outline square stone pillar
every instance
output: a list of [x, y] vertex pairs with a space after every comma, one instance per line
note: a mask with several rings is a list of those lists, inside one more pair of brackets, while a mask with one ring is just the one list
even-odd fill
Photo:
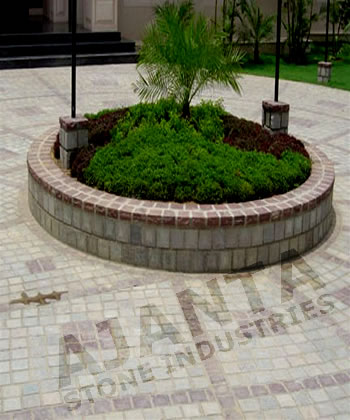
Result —
[[45, 17], [50, 21], [54, 23], [67, 23], [69, 19], [69, 0], [44, 0], [43, 5], [43, 12]]
[[63, 169], [70, 169], [73, 155], [81, 148], [88, 145], [88, 120], [81, 115], [79, 115], [75, 118], [67, 117], [59, 117], [60, 127], [59, 135], [60, 149], [60, 158]]
[[318, 82], [324, 83], [328, 83], [329, 82], [331, 78], [331, 74], [332, 64], [331, 62], [325, 62], [321, 61], [323, 62], [318, 62]]
[[84, 27], [91, 31], [118, 31], [118, 0], [85, 0], [84, 3], [83, 16], [84, 14]]
[[262, 126], [267, 129], [274, 134], [277, 133], [288, 133], [289, 113], [289, 104], [267, 100], [262, 102]]

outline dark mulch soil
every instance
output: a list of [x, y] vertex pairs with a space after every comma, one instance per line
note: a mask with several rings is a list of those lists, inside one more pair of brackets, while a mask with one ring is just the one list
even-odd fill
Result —
[[96, 147], [103, 146], [109, 143], [111, 139], [110, 132], [120, 119], [124, 117], [128, 110], [128, 108], [124, 108], [111, 112], [102, 116], [97, 119], [89, 119], [88, 129], [89, 133], [89, 144], [96, 146]]
[[128, 110], [128, 108], [124, 108], [119, 110], [111, 112], [102, 116], [97, 119], [89, 119], [88, 129], [89, 135], [89, 146], [80, 150], [72, 163], [71, 176], [76, 178], [83, 183], [83, 170], [89, 166], [90, 161], [93, 157], [98, 147], [104, 146], [111, 141], [111, 137], [110, 133], [113, 127], [117, 125], [119, 120], [123, 118]]
[[[233, 146], [239, 149], [250, 151], [254, 150], [266, 153], [271, 153], [279, 159], [284, 151], [288, 149], [300, 153], [309, 159], [309, 155], [302, 142], [291, 136], [286, 134], [282, 134], [272, 135], [259, 124], [243, 119], [238, 118], [232, 115], [226, 115], [223, 117], [224, 129], [224, 142]], [[128, 108], [124, 108], [104, 115], [97, 119], [89, 119], [89, 147], [79, 151], [73, 163], [72, 168], [71, 175], [81, 181], [83, 181], [83, 170], [87, 168], [98, 147], [108, 144], [111, 140], [110, 131], [127, 112]], [[55, 158], [59, 157], [59, 151], [58, 142], [56, 141], [54, 147]]]
[[309, 159], [309, 155], [301, 141], [287, 134], [280, 134], [272, 135], [259, 124], [244, 119], [240, 119], [232, 115], [227, 115], [223, 117], [224, 127], [224, 133], [225, 135], [224, 142], [242, 150], [253, 151], [253, 150], [266, 153], [269, 153], [275, 156], [279, 159], [284, 151], [288, 149], [295, 152], [298, 152]]
[[60, 159], [60, 152], [59, 137], [59, 133], [57, 133], [55, 142], [54, 143], [53, 150], [54, 156], [56, 159]]
[[77, 180], [83, 183], [84, 182], [83, 175], [83, 170], [88, 167], [91, 160], [96, 152], [97, 148], [94, 144], [89, 144], [89, 146], [83, 148], [79, 151], [72, 164], [71, 172], [71, 176], [77, 178]]
[[[122, 117], [123, 118], [128, 110], [128, 108], [123, 108], [104, 115], [96, 119], [89, 119], [88, 125], [89, 139], [89, 147], [81, 149], [73, 161], [71, 175], [78, 178], [78, 180], [82, 180], [82, 170], [88, 166], [90, 161], [94, 155], [97, 147], [103, 146], [107, 144], [111, 141], [111, 137], [110, 132]], [[53, 148], [54, 156], [56, 159], [60, 159], [59, 138], [58, 133]]]

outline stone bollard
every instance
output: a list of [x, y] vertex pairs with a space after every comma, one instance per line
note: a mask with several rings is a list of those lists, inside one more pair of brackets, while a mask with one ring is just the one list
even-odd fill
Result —
[[63, 169], [70, 169], [73, 155], [81, 148], [88, 145], [88, 120], [81, 115], [79, 115], [75, 118], [67, 117], [59, 117], [60, 127], [59, 135], [60, 149], [60, 158]]
[[269, 101], [262, 101], [262, 126], [267, 129], [273, 134], [282, 133], [288, 133], [289, 113], [289, 104], [281, 102]]
[[331, 77], [332, 64], [331, 62], [327, 62], [321, 61], [323, 62], [318, 62], [318, 82], [324, 83], [328, 83], [330, 81]]

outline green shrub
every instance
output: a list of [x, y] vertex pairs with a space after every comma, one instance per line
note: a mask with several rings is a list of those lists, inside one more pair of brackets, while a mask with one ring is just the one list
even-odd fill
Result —
[[199, 106], [192, 107], [191, 116], [190, 121], [199, 132], [206, 138], [210, 140], [216, 141], [221, 140], [224, 136], [224, 127], [222, 121], [223, 118], [226, 114], [220, 102], [213, 103], [212, 101], [205, 102], [203, 100]]
[[[181, 106], [172, 99], [162, 99], [154, 103], [140, 103], [134, 106], [130, 107], [126, 116], [111, 132], [113, 138], [124, 138], [132, 130], [145, 123], [152, 124], [167, 122], [175, 129], [181, 126], [184, 122], [181, 116]], [[197, 131], [213, 141], [222, 139], [224, 135], [224, 130], [222, 122], [222, 118], [226, 114], [220, 102], [215, 102], [207, 101], [191, 108], [191, 115], [188, 121]]]
[[84, 180], [87, 184], [118, 195], [143, 199], [184, 202], [193, 201], [200, 203], [238, 202], [262, 198], [283, 193], [298, 186], [308, 178], [311, 167], [310, 159], [300, 154], [285, 149], [278, 160], [273, 154], [254, 151], [243, 151], [223, 142], [224, 134], [223, 118], [225, 113], [218, 104], [206, 103], [191, 109], [191, 120], [181, 118], [181, 107], [172, 101], [162, 100], [155, 104], [140, 104], [130, 108], [126, 115], [112, 131], [113, 137], [112, 142], [98, 150], [83, 173]]

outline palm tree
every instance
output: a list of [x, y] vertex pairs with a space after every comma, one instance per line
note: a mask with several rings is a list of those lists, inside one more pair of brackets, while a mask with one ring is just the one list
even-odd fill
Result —
[[140, 51], [138, 66], [140, 76], [135, 86], [135, 90], [143, 100], [153, 100], [163, 97], [173, 97], [182, 107], [182, 115], [186, 118], [190, 116], [190, 105], [193, 98], [207, 86], [217, 83], [231, 87], [235, 91], [239, 93], [240, 89], [237, 81], [239, 68], [243, 54], [237, 49], [231, 48], [229, 52], [224, 52], [221, 33], [216, 32], [215, 26], [210, 24], [204, 16], [194, 14], [193, 0], [187, 0], [177, 4], [167, 1], [162, 5], [155, 8], [155, 21], [147, 27], [143, 45]]
[[306, 52], [309, 42], [312, 25], [319, 18], [319, 13], [315, 13], [315, 9], [314, 0], [286, 0], [283, 4], [285, 12], [285, 18], [282, 22], [287, 34], [287, 43], [289, 50], [289, 61], [298, 64], [304, 63], [306, 59]]
[[242, 37], [247, 40], [252, 41], [254, 45], [254, 62], [259, 64], [260, 58], [260, 45], [262, 41], [271, 37], [273, 29], [274, 16], [269, 16], [265, 17], [256, 2], [256, 0], [243, 0], [241, 3], [241, 8], [242, 14], [244, 18], [242, 33]]

